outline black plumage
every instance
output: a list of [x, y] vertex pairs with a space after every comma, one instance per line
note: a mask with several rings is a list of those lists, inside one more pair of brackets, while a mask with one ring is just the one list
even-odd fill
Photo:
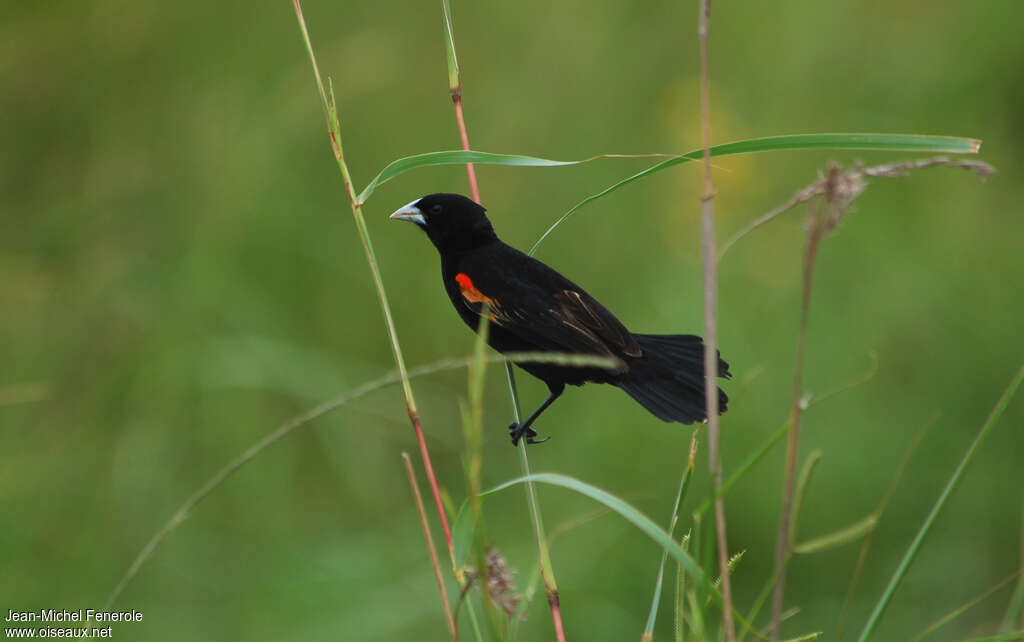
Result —
[[[462, 320], [476, 331], [485, 305], [491, 317], [488, 344], [499, 352], [543, 352], [595, 355], [615, 359], [616, 368], [580, 367], [549, 363], [523, 362], [516, 365], [547, 383], [551, 395], [527, 420], [509, 427], [514, 445], [525, 434], [528, 443], [537, 443], [532, 423], [563, 392], [566, 384], [579, 386], [586, 382], [609, 383], [622, 389], [662, 421], [689, 424], [706, 419], [703, 367], [704, 346], [700, 336], [633, 334], [611, 312], [579, 286], [545, 264], [502, 242], [496, 235], [483, 207], [458, 194], [431, 194], [394, 212], [392, 218], [414, 222], [423, 229], [440, 253], [444, 288]], [[728, 396], [718, 389], [720, 412], [727, 409]], [[728, 364], [719, 358], [719, 375], [730, 377]]]

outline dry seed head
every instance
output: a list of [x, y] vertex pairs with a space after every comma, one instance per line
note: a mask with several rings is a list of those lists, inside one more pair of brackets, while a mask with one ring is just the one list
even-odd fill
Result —
[[[512, 618], [515, 614], [521, 598], [515, 586], [514, 581], [515, 570], [510, 567], [504, 557], [496, 547], [487, 547], [485, 554], [485, 561], [487, 568], [487, 593], [493, 603], [504, 611]], [[473, 566], [467, 565], [465, 569], [465, 574], [470, 583], [479, 580], [479, 575]]]

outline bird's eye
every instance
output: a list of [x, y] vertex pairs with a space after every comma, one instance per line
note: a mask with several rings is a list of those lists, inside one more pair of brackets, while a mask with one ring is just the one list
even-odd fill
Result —
[[440, 204], [433, 204], [435, 205], [431, 206], [430, 211], [433, 214], [440, 214], [443, 208]]

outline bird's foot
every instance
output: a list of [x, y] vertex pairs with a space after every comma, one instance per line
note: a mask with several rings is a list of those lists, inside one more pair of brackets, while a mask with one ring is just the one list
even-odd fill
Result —
[[517, 446], [520, 439], [525, 436], [527, 444], [538, 444], [546, 442], [551, 437], [546, 437], [542, 439], [535, 439], [538, 433], [529, 426], [516, 423], [512, 423], [509, 427], [509, 431], [513, 445]]

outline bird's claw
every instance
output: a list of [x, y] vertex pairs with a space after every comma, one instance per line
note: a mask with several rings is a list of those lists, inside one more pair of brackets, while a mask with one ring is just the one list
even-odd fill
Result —
[[546, 437], [542, 439], [535, 439], [538, 433], [530, 427], [515, 423], [509, 425], [509, 431], [513, 445], [517, 446], [520, 439], [525, 436], [527, 444], [539, 444], [547, 441], [551, 437]]

